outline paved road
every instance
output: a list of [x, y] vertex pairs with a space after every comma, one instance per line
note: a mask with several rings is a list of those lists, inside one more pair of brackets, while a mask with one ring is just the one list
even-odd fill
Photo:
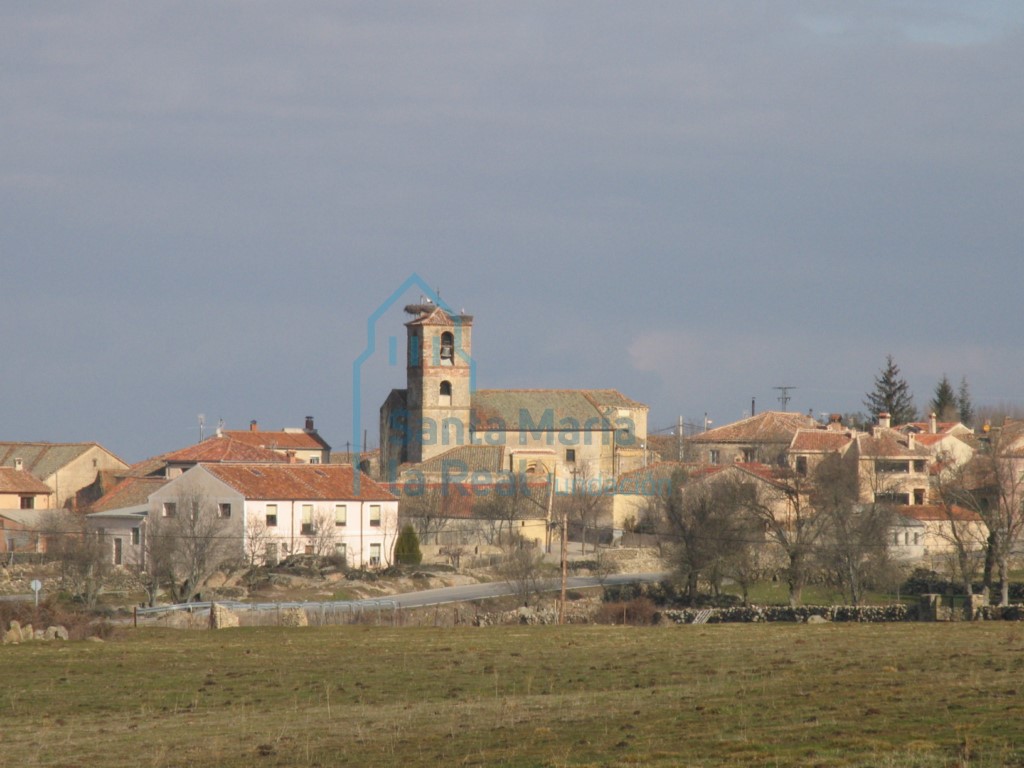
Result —
[[[375, 600], [357, 601], [357, 604], [374, 605], [382, 601], [392, 602], [401, 608], [415, 608], [490, 598], [515, 594], [517, 590], [505, 580], [487, 583], [456, 586], [391, 595]], [[643, 582], [655, 582], [664, 578], [669, 574], [661, 572], [632, 574], [615, 574], [604, 578], [594, 577], [569, 577], [566, 584], [569, 589]], [[560, 578], [544, 581], [543, 591], [559, 591], [561, 587]]]

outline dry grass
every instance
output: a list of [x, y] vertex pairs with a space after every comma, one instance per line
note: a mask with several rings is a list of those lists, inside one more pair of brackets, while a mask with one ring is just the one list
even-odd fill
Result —
[[0, 648], [0, 766], [329, 766], [342, 765], [673, 766], [1024, 766], [1024, 629], [1012, 623], [930, 625], [731, 625], [649, 628], [595, 626], [431, 629], [351, 626], [298, 629], [258, 628], [205, 632], [138, 630], [110, 643], [30, 644]]

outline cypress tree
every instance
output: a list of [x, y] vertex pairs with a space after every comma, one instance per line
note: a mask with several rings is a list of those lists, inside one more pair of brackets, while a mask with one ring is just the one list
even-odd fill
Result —
[[412, 565], [417, 565], [421, 563], [422, 559], [422, 554], [416, 532], [411, 524], [406, 524], [401, 531], [395, 545], [395, 560], [397, 564]]

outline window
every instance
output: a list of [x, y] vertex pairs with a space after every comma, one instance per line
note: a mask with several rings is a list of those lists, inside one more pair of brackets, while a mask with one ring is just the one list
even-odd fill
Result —
[[454, 364], [454, 338], [452, 333], [447, 331], [441, 334], [440, 341], [440, 364], [444, 366], [450, 366]]
[[886, 492], [879, 492], [875, 494], [875, 502], [902, 505], [910, 505], [910, 496], [906, 493], [888, 491]]
[[800, 475], [806, 475], [808, 470], [808, 461], [807, 456], [800, 455], [796, 457], [796, 472]]
[[347, 525], [347, 505], [343, 504], [335, 504], [335, 526], [339, 527]]
[[756, 449], [752, 448], [745, 448], [742, 450], [743, 462], [746, 463], [752, 463], [756, 461]]
[[369, 509], [369, 526], [379, 527], [381, 524], [381, 505], [371, 505]]
[[113, 565], [118, 566], [123, 565], [123, 540], [119, 537], [113, 538]]
[[709, 463], [715, 465], [720, 464], [720, 451], [716, 449], [709, 450]]
[[162, 516], [167, 518], [171, 518], [176, 517], [177, 510], [176, 509], [176, 502], [164, 502], [162, 506]]
[[266, 504], [266, 518], [265, 522], [267, 527], [276, 527], [278, 523], [278, 508], [276, 504]]
[[918, 473], [922, 473], [926, 471], [926, 464], [925, 460], [914, 460], [913, 464], [914, 468], [914, 472]]
[[191, 519], [196, 521], [199, 517], [200, 511], [200, 505], [199, 500], [193, 499], [191, 502]]
[[576, 453], [575, 449], [567, 448], [565, 452], [565, 461], [568, 463], [575, 463], [576, 459]]
[[312, 504], [303, 504], [302, 509], [301, 533], [304, 535], [311, 535], [314, 533], [313, 518], [313, 508]]
[[920, 535], [919, 533], [915, 532], [914, 535], [914, 545], [917, 546], [919, 545]]
[[218, 506], [218, 517], [222, 519], [226, 519], [231, 517], [231, 503], [220, 503]]
[[339, 542], [341, 543], [336, 543], [335, 548], [337, 556], [343, 559], [347, 559], [347, 545], [343, 542]]
[[921, 505], [925, 504], [925, 495], [926, 491], [922, 488], [917, 488], [913, 490], [913, 495], [914, 499], [913, 503], [916, 505]]
[[34, 509], [35, 496], [22, 496], [20, 499], [20, 509]]
[[320, 464], [320, 458], [316, 456], [312, 456], [314, 457], [310, 457], [309, 462], [311, 464]]
[[894, 542], [893, 542], [895, 546], [899, 546], [901, 543], [901, 537], [899, 532], [894, 533]]
[[136, 527], [136, 528], [131, 529], [131, 544], [137, 546], [141, 543], [141, 537], [140, 528]]
[[370, 545], [370, 551], [369, 566], [379, 566], [381, 563], [381, 545], [378, 543], [374, 543]]
[[441, 381], [439, 389], [439, 405], [444, 406], [450, 406], [452, 402], [452, 384], [448, 381]]
[[909, 473], [909, 462], [905, 461], [891, 460], [876, 460], [875, 465], [875, 471], [878, 473]]

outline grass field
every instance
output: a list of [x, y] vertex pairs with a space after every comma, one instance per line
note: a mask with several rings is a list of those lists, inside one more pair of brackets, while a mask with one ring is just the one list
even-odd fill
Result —
[[0, 647], [0, 766], [40, 766], [464, 766], [1024, 766], [1024, 627], [1007, 623], [968, 624], [786, 625], [717, 625], [646, 628], [593, 626], [431, 629], [348, 626], [298, 629], [258, 628], [219, 631], [131, 630], [112, 642], [35, 643]]

